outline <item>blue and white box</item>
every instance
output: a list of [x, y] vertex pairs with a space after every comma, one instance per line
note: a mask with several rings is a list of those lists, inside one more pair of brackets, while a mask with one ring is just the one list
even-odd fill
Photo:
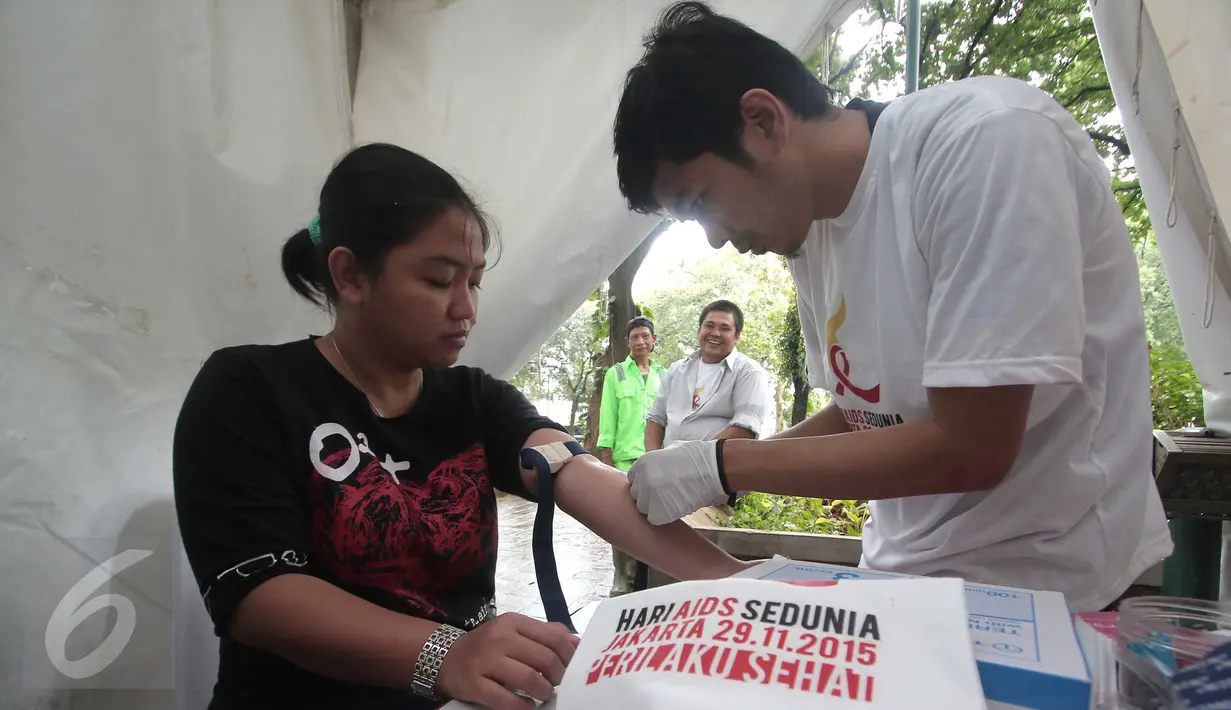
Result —
[[[1089, 710], [1091, 695], [1091, 679], [1064, 596], [1056, 592], [1034, 591], [971, 583], [965, 586], [971, 640], [985, 697], [990, 710]], [[879, 580], [911, 576], [828, 564], [795, 561], [779, 556], [734, 576], [778, 581]]]

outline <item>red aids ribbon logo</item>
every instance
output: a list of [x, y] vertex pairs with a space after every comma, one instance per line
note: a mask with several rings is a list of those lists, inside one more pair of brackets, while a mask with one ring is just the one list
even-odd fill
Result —
[[830, 367], [839, 383], [835, 389], [839, 396], [845, 395], [847, 390], [853, 395], [869, 403], [875, 404], [879, 402], [879, 384], [867, 389], [862, 388], [854, 384], [850, 378], [850, 360], [838, 342], [837, 331], [843, 325], [846, 315], [845, 300], [843, 296], [838, 311], [826, 321], [826, 341], [828, 345], [828, 355]]

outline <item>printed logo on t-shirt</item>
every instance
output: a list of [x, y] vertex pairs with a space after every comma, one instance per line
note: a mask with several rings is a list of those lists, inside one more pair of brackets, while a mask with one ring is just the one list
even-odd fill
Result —
[[[336, 423], [330, 422], [318, 425], [310, 437], [309, 456], [317, 473], [330, 480], [337, 482], [345, 481], [359, 467], [363, 454], [367, 454], [377, 459], [380, 465], [393, 479], [395, 483], [400, 484], [397, 474], [409, 468], [409, 461], [395, 461], [387, 453], [383, 461], [373, 452], [364, 433], [360, 432], [354, 438], [347, 429]], [[321, 456], [326, 438], [334, 435], [345, 437], [349, 445], [347, 458], [336, 466], [323, 462]]]
[[[866, 382], [858, 385], [852, 378], [850, 361], [838, 338], [838, 331], [846, 321], [846, 305], [843, 297], [836, 313], [826, 320], [826, 342], [829, 364], [838, 383], [834, 389], [839, 396], [844, 396], [848, 393], [871, 404], [881, 403], [880, 383], [868, 387]], [[903, 423], [903, 417], [896, 413], [882, 413], [865, 410], [842, 407], [843, 415], [851, 431], [860, 431], [884, 428]]]
[[310, 436], [309, 459], [317, 475], [312, 476], [313, 517], [311, 531], [314, 564], [339, 582], [390, 599], [392, 607], [441, 620], [456, 618], [452, 623], [479, 624], [494, 612], [491, 598], [468, 598], [470, 581], [494, 556], [497, 542], [494, 501], [486, 501], [493, 495], [485, 448], [479, 443], [449, 456], [430, 469], [411, 470], [410, 462], [379, 455], [362, 432], [354, 435], [340, 424], [329, 422], [318, 425]]
[[837, 312], [826, 321], [826, 344], [830, 366], [838, 383], [836, 390], [837, 395], [845, 395], [848, 390], [852, 395], [872, 404], [878, 403], [880, 399], [880, 384], [878, 383], [870, 387], [860, 387], [851, 380], [851, 368], [849, 359], [838, 340], [838, 331], [844, 323], [846, 318], [846, 309], [845, 298], [842, 297]]

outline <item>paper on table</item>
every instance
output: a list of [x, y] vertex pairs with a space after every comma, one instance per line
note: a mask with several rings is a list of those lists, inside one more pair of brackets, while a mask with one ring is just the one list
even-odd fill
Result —
[[596, 612], [558, 691], [558, 710], [710, 709], [718, 697], [724, 706], [815, 708], [910, 708], [922, 710], [983, 710], [985, 706], [966, 629], [966, 610], [961, 581], [946, 579], [904, 579], [869, 585], [834, 583], [823, 588], [741, 579], [675, 584], [605, 601]]
[[[965, 586], [970, 640], [982, 679], [984, 693], [990, 708], [1023, 708], [1027, 710], [1088, 710], [1091, 696], [1090, 677], [1064, 597], [1058, 593], [999, 587], [967, 582]], [[780, 581], [818, 580], [825, 581], [841, 580], [856, 583], [872, 580], [911, 579], [909, 575], [791, 560], [780, 555], [735, 576]]]

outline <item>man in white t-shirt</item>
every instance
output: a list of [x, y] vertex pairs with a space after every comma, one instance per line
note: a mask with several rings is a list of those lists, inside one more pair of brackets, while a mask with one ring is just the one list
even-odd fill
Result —
[[926, 89], [885, 105], [855, 100], [842, 109], [830, 103], [830, 93], [789, 50], [698, 3], [682, 3], [666, 10], [642, 60], [629, 73], [613, 130], [619, 183], [632, 209], [701, 221], [712, 244], [787, 255], [796, 284], [810, 380], [833, 395], [834, 403], [799, 425], [766, 440], [690, 443], [645, 456], [629, 471], [633, 497], [652, 523], [660, 524], [740, 490], [874, 501], [864, 536], [864, 566], [903, 573], [959, 576], [989, 583], [1063, 591], [1074, 610], [1098, 610], [1113, 603], [1141, 573], [1170, 554], [1172, 545], [1153, 479], [1148, 357], [1135, 258], [1107, 170], [1082, 127], [1046, 94], [1018, 80], [986, 76]]
[[673, 364], [660, 379], [657, 395], [647, 415], [645, 434], [645, 446], [647, 453], [681, 441], [712, 440], [718, 438], [756, 438], [765, 427], [765, 421], [771, 417], [768, 407], [770, 387], [767, 373], [758, 363], [738, 352], [736, 348], [745, 323], [742, 312], [732, 301], [718, 300], [706, 306], [699, 317], [698, 350]]

